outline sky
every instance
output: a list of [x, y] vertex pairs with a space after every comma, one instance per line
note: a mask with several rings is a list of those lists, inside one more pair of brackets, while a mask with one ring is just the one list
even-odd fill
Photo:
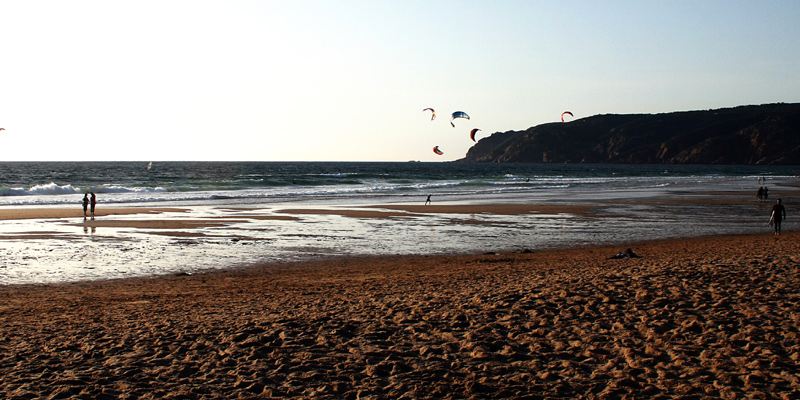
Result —
[[[558, 121], [562, 111], [569, 110], [578, 118], [607, 113], [651, 113], [779, 102], [800, 102], [800, 1], [783, 1], [488, 1], [341, 0], [319, 1], [84, 1], [0, 0], [0, 128], [0, 161], [153, 161], [174, 160], [285, 161], [447, 161], [462, 158], [471, 145], [469, 130], [480, 127], [478, 137]], [[449, 125], [450, 112], [466, 111], [472, 118]], [[422, 108], [435, 107], [439, 117], [432, 122]], [[439, 157], [430, 150], [437, 144], [446, 153]]]

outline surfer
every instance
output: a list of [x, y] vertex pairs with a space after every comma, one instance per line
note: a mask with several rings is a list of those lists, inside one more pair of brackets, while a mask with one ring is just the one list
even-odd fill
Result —
[[87, 209], [89, 202], [89, 197], [88, 199], [89, 194], [87, 191], [84, 196], [82, 201], [83, 211], [84, 220], [86, 219], [87, 215]]
[[782, 204], [781, 199], [777, 199], [776, 203], [777, 204], [773, 205], [769, 222], [774, 228], [774, 235], [780, 235], [781, 231], [781, 222], [786, 219], [786, 213], [785, 208]]
[[427, 205], [431, 203], [431, 195], [429, 195], [431, 194], [427, 195], [427, 198], [424, 205]]
[[96, 195], [92, 192], [91, 191], [90, 207], [91, 219], [94, 220], [95, 214], [96, 199]]

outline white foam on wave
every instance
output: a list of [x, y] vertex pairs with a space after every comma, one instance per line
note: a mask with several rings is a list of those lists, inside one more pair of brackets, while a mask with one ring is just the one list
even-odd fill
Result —
[[[85, 191], [80, 187], [74, 186], [70, 184], [60, 185], [54, 182], [49, 182], [51, 183], [35, 185], [27, 189], [20, 187], [15, 187], [4, 189], [0, 189], [0, 196], [39, 196], [56, 195], [81, 194]], [[86, 189], [88, 191], [93, 191], [96, 193], [154, 193], [167, 192], [168, 190], [164, 187], [159, 186], [155, 187], [129, 187], [117, 185], [110, 185], [106, 184], [98, 187]]]
[[72, 186], [71, 184], [59, 185], [53, 182], [49, 182], [51, 183], [40, 185], [36, 185], [29, 188], [27, 192], [34, 195], [49, 194], [72, 194], [81, 192], [81, 188]]
[[165, 188], [160, 186], [156, 187], [128, 187], [116, 185], [103, 185], [95, 190], [95, 192], [100, 193], [142, 193], [161, 192], [165, 192], [168, 190]]
[[57, 195], [81, 193], [81, 188], [72, 186], [71, 184], [59, 185], [51, 181], [50, 183], [37, 185], [32, 186], [28, 189], [17, 187], [0, 190], [0, 196], [15, 196], [38, 195]]

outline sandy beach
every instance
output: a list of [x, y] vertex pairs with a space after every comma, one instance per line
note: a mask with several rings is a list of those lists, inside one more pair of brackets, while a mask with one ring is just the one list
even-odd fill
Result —
[[311, 399], [359, 400], [406, 399], [800, 400], [800, 23], [800, 0], [725, 2], [391, 1], [216, 1], [116, 2], [0, 1], [0, 146], [0, 400]]
[[[800, 394], [800, 311], [800, 234], [786, 233], [778, 239], [769, 234], [725, 236], [549, 251], [470, 255], [337, 258], [305, 263], [275, 264], [212, 273], [51, 285], [20, 285], [0, 287], [0, 398], [20, 398], [429, 398], [797, 398]], [[628, 246], [642, 258], [608, 259]]]

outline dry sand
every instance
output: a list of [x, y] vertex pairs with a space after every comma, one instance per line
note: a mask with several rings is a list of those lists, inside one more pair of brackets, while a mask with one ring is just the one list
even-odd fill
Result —
[[717, 237], [636, 244], [631, 247], [643, 258], [615, 260], [607, 259], [626, 246], [524, 253], [459, 256], [417, 256], [334, 259], [310, 263], [267, 266], [197, 275], [43, 286], [0, 286], [0, 398], [262, 398], [266, 397], [345, 398], [800, 398], [800, 234], [789, 233], [776, 240], [770, 235]]

